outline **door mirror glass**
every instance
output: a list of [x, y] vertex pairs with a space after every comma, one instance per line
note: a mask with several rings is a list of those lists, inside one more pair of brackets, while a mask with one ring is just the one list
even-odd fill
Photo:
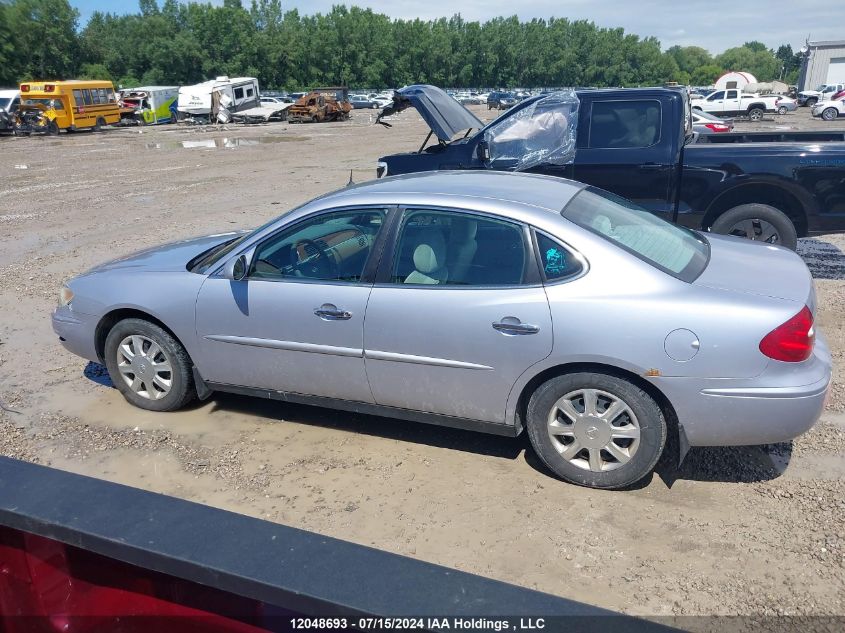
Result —
[[249, 267], [246, 255], [242, 254], [229, 261], [224, 269], [224, 274], [225, 278], [235, 281], [243, 280], [246, 276]]

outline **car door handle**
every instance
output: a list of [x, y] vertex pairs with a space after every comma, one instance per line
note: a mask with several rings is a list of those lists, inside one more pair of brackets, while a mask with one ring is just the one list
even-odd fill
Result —
[[642, 170], [657, 170], [663, 168], [663, 165], [649, 162], [650, 163], [645, 163], [640, 165], [639, 168]]
[[492, 328], [506, 335], [525, 335], [538, 333], [540, 329], [539, 326], [520, 322], [516, 317], [504, 317], [501, 321], [492, 323]]
[[314, 314], [322, 319], [326, 321], [343, 320], [349, 320], [352, 316], [351, 312], [337, 308], [334, 304], [322, 304], [319, 308], [314, 308]]

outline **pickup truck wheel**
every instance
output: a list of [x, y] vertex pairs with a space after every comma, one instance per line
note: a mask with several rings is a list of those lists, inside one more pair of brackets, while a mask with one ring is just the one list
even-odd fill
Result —
[[806, 106], [811, 108], [817, 104], [818, 99], [814, 97], [810, 97], [812, 98], [808, 98], [806, 102]]
[[193, 382], [192, 363], [183, 346], [161, 327], [143, 319], [131, 318], [118, 322], [108, 333], [104, 347], [106, 365], [112, 382], [128, 402], [140, 408], [153, 411], [170, 411], [178, 409], [190, 402], [196, 394]]
[[637, 482], [653, 470], [663, 450], [667, 435], [667, 425], [661, 409], [650, 396], [637, 386], [623, 379], [604, 374], [582, 372], [555, 377], [544, 383], [532, 394], [527, 411], [526, 426], [531, 443], [538, 456], [557, 476], [571, 483], [595, 488], [610, 489], [622, 488]]
[[731, 235], [782, 246], [795, 251], [797, 244], [797, 233], [793, 222], [781, 211], [771, 206], [757, 203], [750, 203], [737, 206], [725, 212], [717, 218], [710, 228], [711, 232], [727, 235]]
[[748, 116], [749, 120], [756, 122], [762, 120], [765, 113], [765, 111], [759, 107], [755, 107], [748, 110]]
[[829, 121], [836, 120], [839, 114], [837, 108], [830, 107], [823, 110], [821, 116], [824, 120]]

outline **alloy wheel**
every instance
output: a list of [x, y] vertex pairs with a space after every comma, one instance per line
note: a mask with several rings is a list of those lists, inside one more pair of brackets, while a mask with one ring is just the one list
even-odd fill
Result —
[[770, 223], [758, 218], [749, 218], [736, 223], [728, 230], [727, 234], [772, 244], [781, 244], [781, 237], [777, 229]]

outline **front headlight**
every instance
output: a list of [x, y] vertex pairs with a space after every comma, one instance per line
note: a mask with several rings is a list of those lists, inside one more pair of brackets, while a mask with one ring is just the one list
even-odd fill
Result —
[[63, 286], [60, 290], [58, 303], [60, 307], [68, 306], [74, 298], [74, 293], [67, 286]]

